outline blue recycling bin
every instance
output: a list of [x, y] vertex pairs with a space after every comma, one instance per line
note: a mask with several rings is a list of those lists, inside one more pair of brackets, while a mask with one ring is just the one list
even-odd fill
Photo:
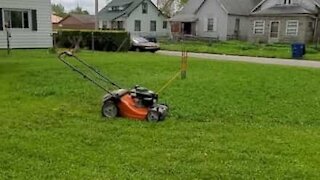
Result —
[[292, 46], [292, 58], [295, 59], [303, 59], [303, 57], [306, 52], [306, 48], [304, 43], [293, 43]]

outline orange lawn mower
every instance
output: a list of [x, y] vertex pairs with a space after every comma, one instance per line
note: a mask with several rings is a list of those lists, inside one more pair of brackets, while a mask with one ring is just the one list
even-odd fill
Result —
[[[102, 74], [99, 70], [88, 64], [70, 52], [62, 52], [58, 57], [61, 61], [74, 71], [78, 73], [95, 85], [107, 93], [104, 97], [101, 112], [103, 117], [110, 118], [122, 117], [126, 118], [139, 120], [143, 121], [146, 120], [152, 122], [156, 122], [164, 120], [166, 117], [169, 109], [167, 105], [158, 103], [158, 94], [143, 87], [137, 85], [130, 90], [121, 88], [121, 87], [112, 81], [106, 76]], [[72, 58], [75, 60], [88, 70], [90, 71], [90, 75], [79, 68], [66, 59], [66, 57]], [[111, 91], [106, 88], [105, 84], [110, 84], [117, 89], [112, 91]], [[98, 82], [96, 78], [99, 78]]]

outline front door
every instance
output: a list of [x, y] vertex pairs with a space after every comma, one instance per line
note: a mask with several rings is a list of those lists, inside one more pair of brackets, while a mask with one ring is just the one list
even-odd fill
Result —
[[279, 41], [279, 37], [280, 23], [279, 21], [271, 21], [270, 24], [270, 30], [269, 43], [274, 43]]
[[186, 35], [191, 35], [192, 28], [192, 24], [190, 22], [187, 22], [183, 23], [183, 34]]

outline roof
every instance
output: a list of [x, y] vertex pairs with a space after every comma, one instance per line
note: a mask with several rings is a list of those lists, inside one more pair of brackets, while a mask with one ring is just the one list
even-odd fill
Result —
[[[261, 0], [217, 0], [220, 4], [222, 8], [226, 11], [227, 14], [234, 15], [249, 15], [251, 11]], [[182, 11], [177, 14], [177, 15], [170, 19], [170, 21], [183, 21], [187, 22], [189, 16], [190, 17], [194, 19], [197, 13], [201, 8], [208, 0], [189, 0], [188, 2], [182, 10]]]
[[70, 29], [95, 29], [95, 16], [93, 15], [74, 14], [73, 14], [71, 14], [61, 20], [58, 24], [59, 26], [59, 28]]
[[224, 7], [227, 10], [228, 14], [237, 15], [249, 15], [251, 11], [255, 6], [261, 2], [261, 0], [219, 0], [220, 2]]
[[194, 22], [198, 20], [199, 19], [195, 16], [197, 15], [189, 14], [181, 14], [174, 16], [175, 17], [169, 19], [169, 21], [174, 22]]
[[[110, 21], [123, 16], [129, 16], [131, 12], [132, 12], [145, 0], [113, 0], [108, 4], [101, 10], [99, 12], [99, 18], [104, 20], [108, 20]], [[120, 6], [124, 7], [124, 10], [120, 11], [109, 11], [108, 9], [113, 7], [115, 6]], [[155, 6], [159, 11], [161, 13], [159, 9]], [[151, 1], [150, 2], [154, 5]]]
[[170, 19], [169, 20], [169, 21], [186, 22], [193, 22], [197, 21], [197, 19], [196, 14], [199, 9], [205, 1], [206, 0], [190, 0], [179, 13]]
[[252, 15], [273, 15], [290, 14], [312, 14], [317, 13], [298, 5], [287, 5], [285, 6], [281, 5], [277, 5], [263, 10], [252, 13]]
[[52, 14], [51, 17], [51, 22], [54, 23], [59, 23], [63, 18], [59, 16]]
[[[312, 14], [317, 13], [304, 7], [303, 4], [295, 4], [283, 6], [284, 5], [275, 5], [267, 9], [263, 10], [265, 12], [254, 12], [257, 10], [268, 0], [263, 0], [255, 6], [251, 11], [252, 16], [253, 15], [258, 14], [278, 14], [276, 13], [283, 14]], [[316, 7], [320, 8], [320, 0], [309, 0], [312, 1], [315, 5]]]
[[184, 7], [181, 12], [181, 14], [195, 14], [206, 0], [190, 0]]
[[72, 17], [76, 19], [82, 23], [95, 23], [95, 16], [93, 15], [75, 14], [71, 14], [69, 15], [65, 18], [65, 19], [69, 17]]

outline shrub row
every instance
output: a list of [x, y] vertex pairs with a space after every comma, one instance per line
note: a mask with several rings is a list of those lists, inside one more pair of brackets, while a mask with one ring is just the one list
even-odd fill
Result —
[[60, 30], [54, 35], [55, 41], [55, 46], [57, 47], [72, 48], [79, 48], [92, 49], [92, 45], [94, 40], [94, 49], [96, 50], [107, 51], [127, 51], [130, 47], [130, 37], [129, 33], [122, 31], [99, 31], [77, 30]]

